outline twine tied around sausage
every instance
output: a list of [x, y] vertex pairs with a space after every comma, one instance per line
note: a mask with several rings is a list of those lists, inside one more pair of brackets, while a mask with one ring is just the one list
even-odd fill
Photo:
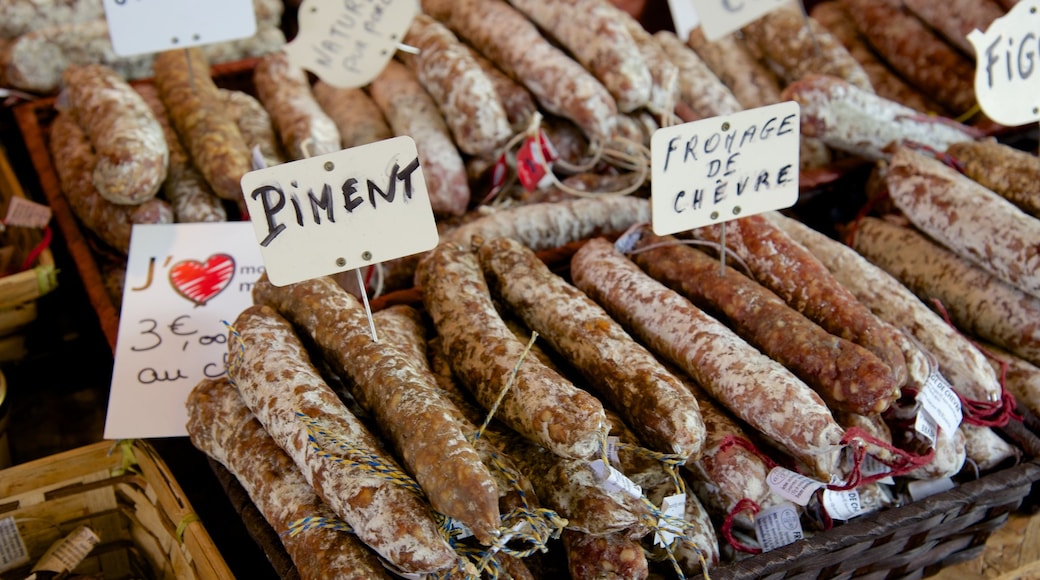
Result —
[[[526, 191], [532, 191], [545, 183], [571, 196], [592, 198], [629, 195], [640, 189], [648, 180], [650, 169], [650, 151], [646, 145], [628, 139], [617, 137], [602, 143], [595, 141], [590, 142], [591, 157], [579, 163], [571, 163], [559, 157], [555, 148], [542, 128], [542, 115], [536, 111], [526, 129], [516, 134], [500, 149], [492, 170], [492, 182], [488, 192], [481, 201], [482, 205], [490, 204], [518, 178]], [[602, 164], [633, 173], [634, 178], [629, 184], [616, 190], [590, 192], [570, 186], [557, 176], [555, 168], [567, 174], [575, 174], [591, 171]]]
[[1010, 420], [1022, 421], [1024, 417], [1016, 411], [1017, 403], [1016, 399], [1006, 388], [1006, 375], [1008, 367], [1008, 363], [990, 352], [972, 339], [964, 335], [953, 323], [947, 310], [940, 300], [932, 297], [931, 302], [940, 315], [951, 328], [966, 339], [971, 345], [979, 350], [985, 357], [996, 362], [1000, 366], [999, 381], [1001, 391], [997, 401], [981, 401], [969, 399], [958, 392], [958, 396], [961, 401], [964, 422], [977, 426], [988, 427], [1002, 427], [1007, 425]]

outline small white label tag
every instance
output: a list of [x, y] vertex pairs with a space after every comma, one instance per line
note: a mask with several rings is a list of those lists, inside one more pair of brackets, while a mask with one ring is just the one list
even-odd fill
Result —
[[15, 196], [11, 198], [8, 208], [7, 214], [4, 219], [4, 225], [35, 228], [44, 228], [49, 222], [52, 216], [52, 212], [49, 206], [37, 203], [24, 198]]
[[[860, 465], [860, 472], [862, 476], [868, 477], [891, 472], [891, 468], [880, 461], [874, 455], [866, 454]], [[890, 476], [878, 480], [878, 483], [889, 485], [894, 485], [896, 481]]]
[[1024, 0], [1017, 3], [1003, 16], [994, 20], [984, 33], [976, 29], [967, 35], [977, 54], [974, 86], [977, 100], [982, 110], [988, 117], [1005, 126], [1017, 126], [1040, 120], [1040, 75], [1036, 69], [1037, 36], [1040, 32], [1040, 0]]
[[367, 84], [379, 74], [394, 55], [413, 19], [420, 9], [418, 0], [381, 0], [377, 2], [344, 2], [333, 0], [304, 0], [298, 10], [298, 34], [283, 48], [294, 65], [312, 72], [327, 84], [342, 88], [360, 87]]
[[615, 436], [607, 436], [607, 443], [606, 454], [611, 463], [616, 465], [620, 463], [618, 452], [619, 438]]
[[832, 518], [842, 520], [848, 520], [864, 512], [858, 491], [854, 489], [842, 491], [834, 491], [825, 489], [822, 493], [822, 503], [825, 510]]
[[781, 504], [768, 508], [756, 515], [754, 521], [755, 533], [764, 553], [800, 540], [804, 537], [797, 508], [789, 503], [781, 503]]
[[605, 463], [600, 458], [589, 463], [597, 479], [606, 490], [611, 491], [621, 491], [635, 498], [643, 497], [641, 487], [632, 481], [619, 471], [613, 467]]
[[[686, 494], [676, 494], [664, 498], [662, 504], [661, 509], [662, 515], [682, 521], [685, 515]], [[678, 536], [682, 535], [683, 531], [681, 527], [674, 522], [669, 522], [662, 518], [658, 520], [659, 531], [655, 534], [654, 543], [663, 547], [669, 546]]]
[[762, 16], [786, 4], [787, 0], [755, 0], [736, 2], [728, 0], [691, 0], [697, 14], [701, 19], [705, 37], [709, 40], [716, 40], [731, 32], [738, 30]]
[[104, 8], [114, 52], [121, 57], [158, 52], [220, 42], [253, 36], [257, 29], [253, 0], [179, 0], [175, 2], [154, 0], [103, 0]]
[[280, 286], [359, 268], [432, 249], [439, 241], [434, 215], [414, 140], [406, 135], [353, 148], [287, 163], [247, 173], [241, 181], [246, 203], [269, 279], [275, 285]]
[[0, 573], [29, 562], [29, 555], [23, 539], [18, 531], [16, 523], [13, 517], [7, 517], [0, 520]]
[[813, 494], [819, 489], [825, 487], [825, 484], [782, 467], [773, 467], [767, 476], [767, 483], [772, 492], [801, 506], [807, 505]]
[[943, 435], [952, 436], [959, 426], [963, 416], [961, 403], [957, 394], [942, 375], [937, 371], [931, 373], [917, 397], [922, 409], [926, 411], [942, 430]]
[[948, 478], [942, 478], [927, 480], [916, 480], [910, 481], [907, 485], [907, 490], [913, 500], [918, 501], [933, 495], [947, 491], [956, 486], [952, 479]]
[[98, 535], [90, 528], [84, 525], [77, 528], [64, 538], [52, 545], [32, 568], [32, 572], [49, 571], [60, 574], [68, 572], [76, 568], [89, 554], [100, 541]]
[[726, 115], [659, 129], [651, 137], [652, 182], [652, 228], [659, 235], [667, 235], [791, 206], [797, 201], [799, 190], [800, 109], [795, 101], [787, 101]]
[[452, 518], [450, 521], [450, 530], [458, 530], [459, 534], [453, 537], [457, 540], [467, 539], [473, 535], [472, 531], [463, 523], [456, 519]]
[[922, 406], [917, 413], [914, 426], [915, 431], [928, 441], [930, 446], [934, 446], [938, 435], [938, 427], [934, 419]]

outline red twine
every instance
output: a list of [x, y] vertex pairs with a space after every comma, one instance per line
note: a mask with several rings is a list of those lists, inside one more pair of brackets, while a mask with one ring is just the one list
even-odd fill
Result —
[[[845, 445], [860, 443], [853, 448], [853, 466], [848, 481], [844, 484], [827, 484], [827, 489], [834, 491], [845, 491], [889, 477], [901, 476], [929, 463], [934, 456], [935, 449], [931, 448], [926, 455], [916, 455], [894, 446], [873, 436], [865, 430], [859, 427], [849, 427], [840, 442]], [[861, 467], [866, 455], [866, 444], [874, 445], [892, 453], [893, 459], [888, 461], [877, 458], [878, 461], [890, 468], [890, 472], [864, 476], [861, 471]]]
[[968, 399], [958, 392], [957, 394], [962, 403], [963, 421], [973, 425], [988, 427], [1005, 427], [1011, 419], [1022, 422], [1022, 416], [1016, 412], [1017, 402], [1012, 394], [1005, 389], [1007, 367], [1007, 363], [991, 353], [968, 337], [963, 335], [952, 321], [948, 312], [940, 300], [932, 298], [932, 302], [946, 323], [963, 337], [986, 357], [999, 363], [1001, 368], [999, 381], [1001, 390], [999, 399], [995, 401], [983, 401]]
[[750, 441], [744, 438], [729, 434], [724, 437], [722, 442], [719, 446], [718, 452], [723, 453], [731, 447], [736, 446], [745, 449], [763, 461], [769, 470], [776, 467], [777, 463], [759, 449]]
[[726, 516], [721, 527], [722, 534], [726, 541], [735, 549], [739, 551], [751, 554], [759, 554], [763, 551], [760, 548], [745, 545], [733, 535], [733, 524], [735, 516], [744, 511], [750, 511], [753, 516], [761, 510], [758, 504], [749, 498], [742, 498]]
[[35, 246], [32, 249], [25, 258], [21, 266], [22, 271], [30, 269], [40, 255], [50, 244], [53, 238], [53, 232], [50, 226], [45, 226], [43, 230], [43, 236], [40, 242]]

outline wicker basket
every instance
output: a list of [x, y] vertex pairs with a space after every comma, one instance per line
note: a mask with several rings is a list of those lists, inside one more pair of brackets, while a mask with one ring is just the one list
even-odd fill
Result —
[[[55, 264], [51, 250], [44, 246], [29, 268], [0, 277], [0, 362], [20, 359], [24, 351], [24, 338], [19, 332], [37, 318], [36, 300], [55, 289], [57, 284]], [[14, 248], [15, 257], [20, 264], [43, 239], [41, 232], [22, 228], [10, 228], [0, 235], [3, 244]], [[3, 150], [0, 146], [0, 216], [6, 215], [10, 200], [16, 197], [26, 197]]]
[[[51, 544], [81, 525], [89, 525], [102, 540], [76, 569], [77, 573], [98, 575], [107, 579], [134, 578], [190, 579], [231, 578], [232, 574], [168, 468], [150, 445], [141, 441], [101, 442], [13, 467], [0, 472], [0, 518], [14, 518], [32, 563], [36, 561]], [[31, 564], [3, 573], [0, 578], [24, 578]]]

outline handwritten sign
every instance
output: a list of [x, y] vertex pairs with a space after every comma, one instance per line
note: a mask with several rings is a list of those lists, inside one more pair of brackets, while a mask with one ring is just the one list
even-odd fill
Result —
[[436, 246], [439, 240], [431, 204], [414, 140], [401, 136], [328, 154], [317, 156], [247, 173], [241, 181], [248, 209], [270, 282], [280, 286], [362, 267], [429, 250]]
[[977, 65], [974, 86], [978, 103], [985, 114], [993, 120], [1007, 126], [1016, 126], [1040, 120], [1040, 69], [1040, 30], [1040, 0], [1023, 0], [1013, 6], [1007, 14], [995, 20], [984, 33], [976, 29], [966, 36], [975, 49]]
[[304, 0], [298, 11], [298, 34], [283, 48], [296, 66], [310, 71], [328, 84], [342, 88], [360, 87], [367, 84], [380, 73], [392, 57], [420, 8], [418, 0], [374, 0], [367, 2], [324, 0]]
[[691, 0], [702, 25], [705, 37], [709, 40], [716, 40], [741, 28], [768, 13], [788, 3], [790, 0]]
[[655, 234], [665, 235], [791, 206], [798, 200], [800, 131], [799, 106], [792, 100], [724, 116], [711, 118], [657, 130], [651, 138], [652, 186], [652, 224]]
[[188, 393], [204, 378], [224, 375], [227, 352], [227, 329], [223, 321], [233, 322], [240, 312], [252, 304], [251, 290], [264, 269], [249, 222], [134, 225], [131, 241], [119, 325], [110, 397], [104, 433], [105, 439], [184, 436], [187, 417], [185, 403]]
[[257, 28], [253, 0], [179, 0], [175, 2], [155, 0], [102, 0], [114, 52], [121, 57], [158, 52], [226, 41], [253, 36]]

